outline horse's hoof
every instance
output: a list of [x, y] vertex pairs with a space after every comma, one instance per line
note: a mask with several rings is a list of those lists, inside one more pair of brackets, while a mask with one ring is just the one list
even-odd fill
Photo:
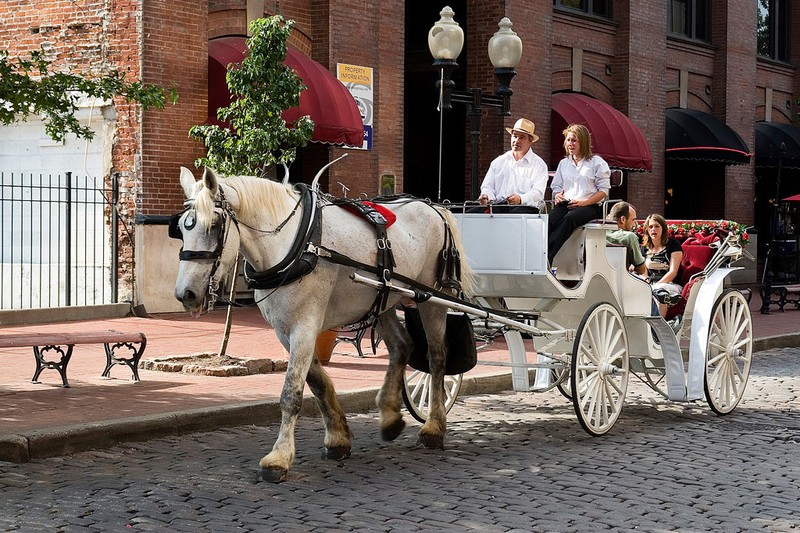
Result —
[[420, 434], [417, 444], [422, 446], [428, 449], [444, 449], [444, 435]]
[[340, 447], [325, 448], [325, 452], [323, 454], [323, 458], [336, 461], [343, 460], [349, 458], [351, 454], [351, 449], [348, 447], [342, 446]]
[[263, 480], [268, 482], [277, 483], [285, 481], [287, 477], [288, 471], [287, 469], [278, 467], [271, 467], [267, 468], [261, 468], [261, 476]]
[[405, 427], [405, 423], [403, 419], [399, 418], [398, 420], [390, 425], [381, 428], [381, 436], [384, 441], [393, 441], [401, 434]]

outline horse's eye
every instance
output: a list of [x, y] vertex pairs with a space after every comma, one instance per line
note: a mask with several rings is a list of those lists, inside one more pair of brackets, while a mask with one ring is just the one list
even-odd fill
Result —
[[189, 213], [188, 212], [184, 220], [184, 227], [188, 230], [190, 230], [195, 227], [196, 223], [196, 219], [194, 215], [195, 214]]

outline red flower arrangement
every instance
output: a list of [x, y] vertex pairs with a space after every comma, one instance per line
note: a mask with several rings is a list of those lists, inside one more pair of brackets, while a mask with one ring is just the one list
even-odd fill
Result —
[[[682, 243], [687, 239], [691, 238], [699, 244], [708, 244], [723, 235], [731, 233], [739, 237], [740, 244], [745, 247], [750, 239], [745, 226], [734, 221], [722, 220], [715, 221], [705, 220], [688, 221], [678, 220], [673, 221], [667, 220], [667, 227], [668, 236], [676, 239]], [[638, 223], [635, 232], [641, 239], [644, 234], [644, 228], [643, 223]]]

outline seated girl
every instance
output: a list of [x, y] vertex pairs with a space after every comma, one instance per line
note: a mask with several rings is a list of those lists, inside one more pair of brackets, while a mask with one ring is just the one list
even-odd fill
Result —
[[659, 297], [659, 311], [662, 317], [666, 316], [669, 300], [679, 299], [683, 288], [677, 282], [680, 278], [681, 262], [683, 258], [683, 251], [681, 245], [676, 239], [668, 237], [667, 224], [663, 216], [656, 214], [652, 214], [645, 219], [642, 251], [645, 259], [649, 281], [652, 285], [652, 290], [657, 296], [664, 291], [666, 297]]

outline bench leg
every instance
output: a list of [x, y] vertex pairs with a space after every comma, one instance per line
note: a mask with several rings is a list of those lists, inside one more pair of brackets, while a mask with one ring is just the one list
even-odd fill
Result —
[[[132, 377], [133, 381], [139, 381], [138, 368], [138, 364], [146, 346], [146, 340], [144, 337], [142, 342], [122, 342], [111, 344], [105, 342], [104, 347], [107, 359], [105, 369], [100, 376], [110, 378], [110, 371], [112, 367], [118, 364], [124, 364], [129, 367], [132, 372]], [[117, 354], [117, 350], [124, 348], [130, 352], [130, 357], [125, 357]]]
[[787, 299], [788, 293], [786, 289], [785, 288], [781, 288], [778, 290], [779, 294], [779, 302], [778, 304], [781, 312], [784, 312], [784, 308], [787, 303]]
[[[36, 369], [32, 379], [32, 383], [40, 384], [39, 377], [44, 368], [57, 370], [61, 376], [63, 388], [70, 388], [67, 377], [67, 366], [72, 355], [74, 345], [67, 345], [66, 353], [62, 347], [55, 345], [47, 345], [42, 347], [33, 346], [34, 355], [35, 357]], [[44, 354], [49, 351], [57, 352], [60, 356], [60, 361], [47, 361]]]

